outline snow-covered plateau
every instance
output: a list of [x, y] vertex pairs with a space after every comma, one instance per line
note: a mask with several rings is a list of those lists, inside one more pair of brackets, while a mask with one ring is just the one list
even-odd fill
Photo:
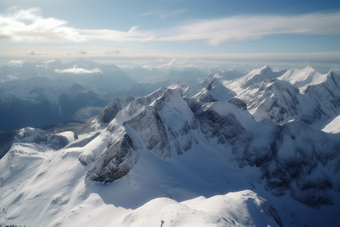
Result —
[[[58, 126], [46, 130], [30, 128], [1, 132], [0, 149], [4, 154], [0, 161], [0, 225], [33, 226], [174, 226], [259, 226], [340, 226], [340, 136], [337, 125], [340, 112], [340, 77], [331, 72], [318, 82], [302, 83], [303, 91], [296, 85], [291, 84], [292, 77], [284, 76], [288, 72], [274, 72], [266, 66], [230, 81], [224, 80], [222, 75], [174, 83], [166, 87], [162, 87], [148, 95], [139, 97], [127, 96], [113, 99], [96, 118], [83, 124]], [[302, 71], [313, 71], [308, 67]]]

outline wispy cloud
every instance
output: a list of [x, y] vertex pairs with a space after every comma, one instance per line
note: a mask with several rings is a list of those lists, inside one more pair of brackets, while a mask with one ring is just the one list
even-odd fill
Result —
[[87, 70], [83, 68], [77, 68], [76, 64], [73, 68], [65, 69], [61, 70], [57, 69], [55, 69], [55, 72], [60, 73], [64, 73], [81, 74], [88, 74], [97, 73], [101, 73], [103, 72], [99, 69], [98, 68]]
[[168, 13], [162, 13], [159, 15], [161, 19], [165, 19], [167, 17], [171, 16], [175, 16], [179, 14], [181, 14], [187, 11], [185, 10], [179, 10], [177, 11], [176, 11]]
[[19, 10], [16, 8], [12, 8], [0, 16], [0, 39], [10, 40], [20, 42], [55, 42], [59, 43], [70, 42], [84, 42], [92, 40], [126, 41], [146, 41], [154, 38], [154, 34], [148, 31], [143, 31], [137, 30], [137, 26], [132, 27], [129, 31], [125, 32], [106, 29], [94, 30], [78, 29], [67, 26], [67, 21], [54, 18], [44, 18], [41, 16], [40, 9], [36, 8], [24, 9]]
[[171, 16], [175, 16], [186, 12], [186, 10], [182, 9], [183, 10], [179, 10], [171, 12], [165, 12], [157, 11], [147, 12], [136, 16], [144, 16], [157, 15], [160, 17], [158, 18], [164, 19]]
[[[291, 16], [277, 15], [270, 15], [258, 16], [248, 15], [200, 21], [181, 26], [159, 30], [138, 30], [138, 26], [134, 26], [127, 32], [105, 29], [94, 30], [73, 28], [68, 26], [66, 21], [54, 18], [42, 18], [39, 8], [34, 8], [23, 10], [12, 8], [4, 14], [0, 15], [0, 39], [10, 40], [20, 42], [57, 42], [61, 43], [68, 42], [85, 42], [93, 40], [105, 40], [118, 42], [125, 41], [137, 41], [141, 42], [150, 41], [177, 41], [206, 40], [212, 45], [218, 45], [225, 42], [232, 41], [254, 39], [260, 38], [267, 35], [280, 34], [324, 35], [340, 35], [340, 12], [324, 13], [315, 13]], [[172, 16], [185, 12], [185, 10], [179, 10], [174, 12], [159, 14], [161, 18]]]
[[[49, 53], [49, 52], [36, 52], [32, 50], [31, 50], [26, 53], [29, 55], [48, 55]], [[53, 52], [50, 52], [50, 54], [51, 53]]]
[[204, 39], [209, 41], [210, 44], [217, 45], [229, 41], [252, 39], [259, 38], [266, 35], [281, 34], [292, 34], [315, 35], [331, 35], [340, 34], [340, 12], [333, 13], [315, 13], [302, 15], [292, 16], [269, 15], [263, 16], [239, 16], [212, 20], [202, 21], [186, 25], [165, 30], [164, 34], [171, 34], [158, 39], [164, 41], [184, 41]]

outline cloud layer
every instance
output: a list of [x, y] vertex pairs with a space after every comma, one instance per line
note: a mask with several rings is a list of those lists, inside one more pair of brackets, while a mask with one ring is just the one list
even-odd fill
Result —
[[83, 68], [78, 68], [75, 66], [72, 68], [60, 70], [59, 69], [55, 69], [55, 72], [60, 73], [64, 73], [81, 74], [85, 74], [100, 73], [104, 73], [99, 69], [98, 68], [87, 70]]
[[340, 34], [340, 12], [334, 13], [317, 13], [294, 16], [281, 16], [277, 15], [257, 16], [241, 16], [204, 21], [199, 22], [175, 28], [167, 32], [176, 34], [160, 38], [160, 40], [167, 41], [185, 41], [203, 39], [208, 40], [210, 44], [217, 45], [229, 41], [251, 39], [259, 38], [266, 35], [281, 34], [292, 34], [315, 35], [336, 35]]
[[52, 18], [43, 18], [40, 13], [40, 9], [36, 8], [32, 8], [24, 10], [18, 10], [15, 8], [11, 8], [4, 14], [0, 16], [0, 39], [21, 42], [55, 42], [59, 43], [72, 42], [84, 42], [92, 40], [126, 41], [146, 41], [154, 38], [151, 33], [144, 31], [138, 31], [136, 26], [132, 27], [128, 32], [124, 32], [106, 29], [96, 30], [77, 29], [67, 26], [67, 22], [63, 20]]
[[[39, 8], [33, 8], [22, 10], [11, 8], [4, 14], [0, 16], [0, 39], [10, 40], [20, 42], [55, 42], [59, 43], [72, 42], [85, 42], [93, 40], [124, 41], [177, 41], [206, 40], [212, 45], [218, 45], [225, 42], [239, 40], [256, 39], [267, 35], [280, 34], [326, 35], [340, 35], [340, 12], [326, 13], [315, 13], [291, 16], [277, 15], [270, 15], [258, 16], [248, 15], [200, 21], [182, 26], [158, 30], [139, 30], [134, 25], [128, 32], [105, 29], [78, 29], [67, 26], [67, 22], [63, 20], [54, 18], [42, 18]], [[183, 9], [163, 16], [164, 18], [169, 16], [183, 13]]]

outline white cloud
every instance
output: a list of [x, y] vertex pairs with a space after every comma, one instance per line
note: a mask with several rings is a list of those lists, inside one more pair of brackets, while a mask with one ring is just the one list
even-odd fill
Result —
[[50, 53], [48, 52], [36, 52], [32, 50], [30, 50], [30, 52], [29, 50], [27, 54], [30, 55], [47, 55]]
[[166, 60], [162, 59], [159, 59], [155, 61], [148, 64], [143, 65], [142, 67], [148, 69], [157, 68], [161, 69], [174, 68], [188, 68], [193, 67], [198, 68], [202, 68], [206, 67], [206, 65], [196, 61], [187, 59], [170, 59]]
[[236, 54], [232, 53], [228, 54], [124, 54], [117, 56], [120, 61], [124, 61], [128, 60], [132, 62], [140, 62], [139, 64], [145, 65], [147, 61], [148, 62], [153, 62], [153, 64], [149, 64], [145, 67], [165, 67], [174, 64], [178, 67], [182, 64], [188, 66], [193, 63], [200, 64], [204, 63], [215, 64], [221, 64], [233, 62], [239, 63], [242, 62], [248, 63], [252, 62], [253, 63], [269, 64], [275, 63], [279, 64], [283, 63], [288, 64], [297, 64], [306, 63], [322, 65], [331, 65], [335, 67], [338, 67], [340, 60], [340, 52], [315, 52], [313, 53], [258, 53]]
[[10, 59], [9, 64], [22, 64], [27, 61], [25, 60], [11, 60]]
[[45, 64], [51, 63], [57, 61], [54, 59], [51, 60], [43, 61], [44, 65]]
[[98, 68], [87, 70], [83, 68], [77, 68], [76, 64], [73, 68], [65, 69], [61, 70], [57, 69], [55, 69], [55, 72], [60, 73], [68, 73], [79, 74], [83, 74], [100, 73], [104, 73], [99, 69]]
[[148, 31], [141, 31], [137, 30], [137, 26], [132, 27], [129, 31], [124, 32], [106, 29], [94, 30], [78, 29], [67, 26], [67, 21], [54, 18], [43, 18], [40, 13], [40, 9], [36, 8], [24, 9], [19, 10], [16, 8], [11, 8], [4, 14], [0, 15], [0, 39], [5, 39], [20, 42], [56, 42], [60, 43], [69, 42], [84, 42], [97, 39], [98, 40], [121, 41], [146, 41], [154, 38], [154, 35]]
[[87, 51], [83, 50], [77, 50], [76, 53], [79, 54], [87, 54]]
[[28, 55], [35, 55], [36, 54], [33, 50], [29, 50], [31, 51], [28, 51]]
[[122, 53], [118, 50], [108, 50], [103, 52], [106, 54], [118, 54]]
[[170, 29], [164, 31], [165, 34], [170, 34], [158, 39], [165, 41], [183, 41], [203, 39], [208, 40], [210, 44], [217, 45], [228, 41], [252, 39], [259, 38], [266, 35], [281, 34], [292, 34], [315, 35], [336, 35], [340, 34], [340, 12], [333, 13], [315, 13], [302, 15], [292, 16], [269, 15], [265, 16], [240, 16], [218, 19], [202, 21]]
[[[107, 29], [78, 29], [67, 26], [67, 21], [54, 18], [42, 18], [39, 8], [32, 8], [24, 10], [20, 10], [13, 8], [0, 16], [0, 39], [10, 40], [20, 42], [57, 42], [61, 43], [68, 42], [86, 42], [91, 40], [124, 41], [186, 41], [203, 39], [208, 40], [211, 45], [218, 45], [225, 42], [239, 40], [256, 39], [267, 35], [280, 34], [324, 35], [340, 35], [340, 12], [324, 13], [315, 13], [300, 15], [265, 15], [261, 16], [247, 15], [216, 19], [208, 20], [203, 20], [182, 26], [158, 30], [138, 30], [136, 25], [126, 32]], [[158, 13], [161, 18], [172, 16], [185, 12], [185, 10], [180, 10], [168, 13]]]

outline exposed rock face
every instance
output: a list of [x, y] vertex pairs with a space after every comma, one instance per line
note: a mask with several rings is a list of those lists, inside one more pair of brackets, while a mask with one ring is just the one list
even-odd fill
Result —
[[136, 161], [133, 156], [134, 155], [132, 151], [134, 148], [133, 142], [127, 134], [123, 132], [118, 132], [121, 134], [122, 138], [119, 140], [114, 141], [110, 141], [108, 145], [106, 150], [98, 157], [94, 165], [88, 172], [86, 176], [86, 180], [89, 181], [89, 180], [103, 182], [111, 182], [120, 178], [126, 175], [130, 170], [132, 166]]
[[119, 98], [115, 98], [112, 100], [110, 102], [105, 108], [98, 116], [97, 118], [99, 122], [104, 123], [108, 123], [112, 121], [116, 116], [117, 113], [121, 110], [129, 103], [135, 99], [134, 97], [130, 96], [129, 97], [121, 99]]
[[219, 106], [224, 104], [224, 107], [228, 103], [215, 103], [211, 105], [204, 105], [201, 109], [196, 112], [196, 115], [200, 124], [201, 131], [207, 139], [217, 138], [218, 143], [225, 144], [227, 143], [234, 144], [236, 140], [240, 137], [245, 130], [241, 124], [236, 120], [234, 113], [228, 113], [224, 115], [220, 115], [214, 108], [215, 106]]
[[[104, 152], [100, 154], [86, 176], [87, 182], [91, 180], [103, 182], [111, 182], [127, 174], [136, 162], [138, 158], [139, 151], [143, 150], [147, 150], [151, 151], [163, 159], [171, 158], [172, 155], [180, 155], [191, 147], [193, 143], [198, 143], [191, 131], [197, 128], [197, 123], [194, 119], [194, 116], [187, 104], [182, 97], [180, 90], [167, 90], [161, 89], [148, 96], [139, 98], [134, 100], [118, 113], [116, 118], [108, 125], [107, 130], [110, 138], [107, 147]], [[89, 160], [85, 156], [81, 156], [81, 160]]]
[[242, 100], [238, 98], [234, 97], [234, 98], [228, 100], [228, 103], [230, 103], [242, 110], [247, 110], [247, 104]]

